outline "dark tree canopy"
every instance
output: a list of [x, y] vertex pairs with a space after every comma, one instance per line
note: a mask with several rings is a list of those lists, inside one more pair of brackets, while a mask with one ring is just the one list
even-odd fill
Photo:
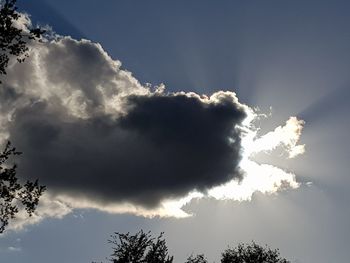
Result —
[[270, 249], [268, 246], [264, 247], [259, 245], [254, 242], [250, 244], [239, 244], [237, 247], [228, 249], [223, 252], [222, 255], [221, 263], [291, 263], [285, 259], [281, 257], [278, 249]]
[[17, 57], [17, 62], [23, 62], [28, 55], [28, 50], [27, 41], [33, 39], [39, 38], [45, 32], [39, 28], [30, 28], [27, 33], [22, 29], [15, 26], [14, 22], [20, 18], [20, 14], [16, 11], [17, 9], [16, 4], [16, 0], [0, 0], [0, 54], [0, 75], [6, 74], [6, 69], [8, 65], [11, 55]]
[[[168, 256], [168, 249], [162, 233], [156, 238], [153, 238], [149, 232], [146, 233], [141, 230], [134, 235], [129, 233], [123, 234], [118, 232], [111, 236], [109, 243], [113, 244], [112, 248], [113, 252], [109, 260], [112, 263], [173, 263], [173, 256]], [[249, 244], [245, 244], [241, 243], [237, 246], [233, 248], [229, 248], [224, 251], [221, 256], [221, 263], [289, 263], [291, 262], [281, 257], [278, 249], [271, 249], [267, 246], [263, 247], [253, 242]], [[190, 255], [184, 263], [208, 263], [208, 261], [204, 255], [204, 254]]]
[[110, 262], [117, 263], [173, 263], [173, 257], [168, 255], [168, 249], [162, 233], [156, 238], [153, 238], [150, 233], [151, 232], [146, 233], [141, 230], [133, 236], [129, 233], [124, 234], [120, 233], [116, 233], [111, 236], [111, 240], [109, 240], [109, 243], [113, 244], [113, 252], [109, 259]]
[[[21, 153], [11, 146], [9, 141], [0, 155], [0, 233], [3, 233], [10, 220], [13, 219], [22, 207], [31, 216], [37, 207], [39, 199], [46, 187], [39, 185], [38, 181], [33, 182], [29, 181], [23, 184], [20, 183], [16, 175], [16, 164], [11, 165], [7, 162], [13, 157]], [[26, 31], [15, 26], [15, 22], [21, 17], [17, 11], [16, 0], [8, 0], [0, 1], [0, 76], [6, 74], [6, 69], [10, 60], [11, 56], [16, 57], [18, 62], [23, 62], [28, 53], [27, 41], [40, 38], [44, 31], [38, 28]]]
[[204, 254], [199, 254], [195, 256], [193, 255], [192, 255], [189, 257], [187, 259], [185, 263], [208, 263], [207, 259], [205, 258]]

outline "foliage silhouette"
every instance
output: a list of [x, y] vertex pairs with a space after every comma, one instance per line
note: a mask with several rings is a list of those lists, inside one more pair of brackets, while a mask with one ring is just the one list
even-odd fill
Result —
[[8, 142], [4, 150], [0, 154], [0, 234], [4, 231], [9, 222], [9, 220], [15, 218], [15, 216], [19, 211], [19, 206], [22, 206], [30, 216], [32, 215], [35, 210], [41, 196], [45, 189], [45, 186], [40, 186], [37, 180], [34, 182], [27, 181], [25, 184], [20, 184], [16, 175], [16, 164], [9, 166], [6, 162], [13, 156], [20, 155], [21, 153], [11, 146], [10, 142]]
[[[108, 260], [114, 263], [173, 263], [173, 256], [169, 256], [165, 240], [162, 232], [157, 238], [153, 238], [149, 232], [146, 233], [141, 230], [134, 235], [129, 233], [123, 234], [118, 232], [111, 236], [109, 243], [113, 244], [112, 248], [113, 252], [111, 256]], [[289, 263], [291, 262], [281, 257], [278, 249], [271, 249], [267, 246], [263, 247], [254, 242], [247, 244], [240, 243], [235, 247], [226, 249], [221, 256], [221, 263]], [[203, 253], [195, 256], [191, 254], [184, 263], [208, 263], [208, 262]]]
[[28, 31], [25, 30], [16, 26], [14, 23], [20, 19], [20, 15], [17, 11], [16, 0], [6, 0], [4, 1], [0, 1], [0, 52], [0, 75], [5, 75], [8, 64], [11, 56], [16, 56], [19, 63], [23, 62], [28, 55], [28, 50], [27, 41], [40, 38], [40, 36], [45, 32], [39, 28], [29, 28]]
[[[0, 155], [0, 234], [4, 232], [11, 218], [13, 220], [22, 207], [31, 217], [37, 206], [40, 197], [46, 188], [43, 186], [39, 185], [38, 181], [32, 182], [28, 181], [24, 184], [20, 184], [16, 175], [16, 170], [17, 166], [14, 163], [12, 166], [7, 163], [10, 158], [20, 154], [16, 149], [11, 146], [9, 141]], [[0, 1], [0, 76], [6, 74], [6, 69], [12, 56], [16, 57], [17, 61], [21, 63], [28, 55], [28, 50], [27, 41], [40, 38], [44, 31], [39, 28], [34, 28], [25, 30], [16, 26], [15, 22], [19, 20], [21, 16], [17, 11], [16, 0]]]
[[226, 249], [222, 254], [221, 263], [291, 263], [285, 259], [280, 257], [280, 254], [278, 249], [271, 250], [268, 246], [264, 247], [259, 245], [254, 242], [250, 244], [246, 244], [240, 243], [237, 247], [233, 248]]
[[187, 259], [185, 263], [208, 263], [207, 259], [205, 258], [204, 254], [200, 254], [195, 256], [193, 255], [192, 255], [189, 257]]
[[109, 243], [113, 244], [113, 252], [108, 261], [115, 263], [173, 263], [173, 256], [169, 256], [167, 247], [162, 232], [157, 238], [153, 238], [149, 232], [145, 233], [142, 230], [133, 235], [129, 233], [124, 234], [116, 232], [115, 234], [111, 236]]

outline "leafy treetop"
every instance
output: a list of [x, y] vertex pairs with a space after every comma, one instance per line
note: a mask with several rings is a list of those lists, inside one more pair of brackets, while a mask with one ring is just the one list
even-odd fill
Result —
[[[151, 237], [150, 232], [146, 233], [141, 230], [132, 236], [130, 233], [123, 234], [118, 232], [111, 236], [111, 240], [108, 242], [112, 244], [113, 253], [108, 260], [113, 263], [173, 263], [173, 256], [168, 256], [168, 249], [162, 233], [156, 238]], [[235, 247], [226, 249], [222, 254], [221, 259], [221, 263], [289, 263], [291, 262], [281, 257], [278, 249], [271, 249], [267, 246], [263, 247], [253, 242], [249, 244], [240, 243]], [[209, 263], [203, 254], [189, 256], [185, 262], [186, 263]]]
[[8, 160], [12, 157], [21, 154], [8, 142], [5, 147], [5, 148], [0, 154], [0, 233], [3, 233], [5, 229], [9, 222], [9, 220], [15, 218], [15, 216], [19, 211], [19, 207], [23, 207], [30, 216], [32, 215], [38, 205], [39, 199], [45, 190], [45, 186], [40, 186], [37, 179], [35, 182], [28, 181], [24, 184], [19, 183], [18, 179], [16, 176], [16, 169], [17, 167], [15, 163], [11, 166], [7, 164]]
[[38, 39], [45, 32], [39, 28], [30, 28], [26, 31], [16, 26], [14, 22], [18, 21], [21, 15], [17, 11], [16, 0], [5, 0], [0, 2], [0, 75], [5, 75], [8, 64], [11, 56], [17, 57], [17, 62], [23, 62], [28, 55], [28, 48], [27, 43], [29, 40]]
[[226, 249], [222, 254], [221, 263], [291, 263], [282, 257], [281, 259], [280, 253], [278, 249], [270, 249], [268, 246], [264, 247], [259, 245], [254, 242], [250, 244], [246, 244], [240, 243], [237, 247], [233, 248]]

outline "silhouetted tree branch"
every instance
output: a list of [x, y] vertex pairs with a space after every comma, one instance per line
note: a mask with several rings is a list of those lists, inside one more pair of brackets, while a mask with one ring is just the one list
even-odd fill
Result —
[[[39, 185], [37, 180], [33, 182], [28, 181], [24, 184], [19, 183], [16, 173], [17, 164], [10, 165], [7, 163], [10, 158], [20, 154], [8, 141], [4, 150], [0, 154], [0, 233], [3, 233], [10, 220], [14, 218], [21, 208], [25, 209], [30, 217], [37, 207], [39, 199], [46, 187]], [[16, 57], [18, 62], [23, 62], [28, 55], [27, 41], [40, 38], [44, 31], [39, 28], [33, 28], [25, 30], [14, 23], [19, 20], [20, 15], [17, 11], [16, 0], [0, 0], [0, 75], [5, 75], [8, 64], [12, 55]]]
[[11, 146], [10, 142], [8, 142], [4, 150], [0, 154], [0, 234], [4, 231], [9, 222], [9, 220], [15, 218], [15, 216], [19, 211], [19, 206], [23, 207], [30, 216], [33, 214], [41, 196], [45, 189], [45, 186], [40, 186], [37, 180], [34, 182], [27, 181], [25, 184], [20, 184], [16, 175], [16, 164], [9, 166], [6, 162], [13, 156], [20, 155], [21, 153]]
[[17, 57], [17, 62], [23, 62], [28, 55], [27, 41], [33, 39], [39, 38], [45, 32], [39, 28], [29, 28], [27, 32], [21, 28], [17, 27], [14, 23], [20, 19], [20, 15], [17, 11], [16, 0], [4, 0], [0, 2], [0, 67], [0, 75], [6, 74], [6, 69], [8, 65], [11, 55]]
[[124, 234], [120, 233], [116, 233], [110, 237], [109, 243], [113, 244], [113, 252], [109, 259], [110, 262], [117, 263], [173, 263], [173, 257], [168, 255], [168, 249], [162, 233], [156, 238], [153, 238], [150, 234], [150, 232], [146, 233], [141, 230], [133, 236], [129, 233]]

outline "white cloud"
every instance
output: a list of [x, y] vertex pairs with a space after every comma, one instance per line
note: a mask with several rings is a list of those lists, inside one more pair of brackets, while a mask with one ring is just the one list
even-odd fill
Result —
[[245, 160], [241, 162], [241, 167], [244, 171], [245, 175], [241, 182], [233, 180], [226, 184], [212, 189], [209, 191], [209, 195], [219, 200], [226, 200], [245, 201], [250, 200], [255, 192], [260, 192], [264, 194], [275, 194], [280, 190], [286, 188], [298, 188], [299, 184], [296, 180], [294, 173], [289, 173], [277, 167], [267, 164], [259, 164], [250, 160]]
[[20, 252], [22, 249], [20, 247], [16, 247], [10, 246], [6, 249], [8, 249], [8, 251], [13, 252]]
[[257, 138], [257, 131], [251, 132], [244, 143], [246, 144], [245, 148], [246, 154], [251, 155], [261, 152], [270, 152], [281, 146], [285, 147], [286, 152], [289, 154], [289, 158], [293, 158], [305, 152], [305, 145], [297, 145], [300, 138], [304, 122], [303, 120], [299, 120], [295, 117], [290, 117], [286, 122], [284, 126], [278, 126], [275, 130], [268, 133], [262, 136]]
[[26, 226], [36, 224], [47, 218], [62, 218], [68, 214], [71, 213], [73, 208], [69, 206], [66, 202], [63, 202], [47, 193], [41, 197], [39, 205], [34, 213], [30, 218], [28, 215], [23, 209], [17, 214], [15, 219], [11, 220], [7, 230], [13, 230], [18, 231], [24, 229]]

